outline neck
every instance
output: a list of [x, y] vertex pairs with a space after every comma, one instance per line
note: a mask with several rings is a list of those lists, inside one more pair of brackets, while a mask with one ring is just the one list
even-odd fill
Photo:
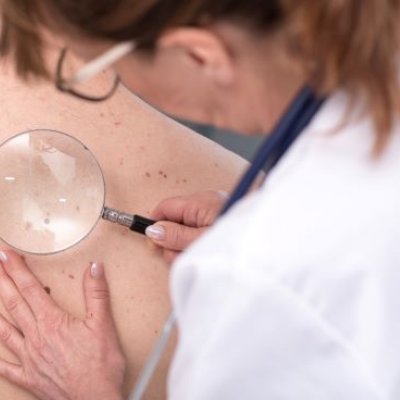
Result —
[[216, 108], [214, 119], [218, 125], [233, 128], [243, 134], [253, 135], [268, 134], [304, 83], [300, 67], [288, 54], [284, 39], [277, 34], [269, 34], [262, 37], [231, 27], [225, 27], [223, 33], [232, 46], [236, 64], [237, 78], [235, 85], [229, 89], [232, 93], [223, 93], [218, 102], [220, 106]]

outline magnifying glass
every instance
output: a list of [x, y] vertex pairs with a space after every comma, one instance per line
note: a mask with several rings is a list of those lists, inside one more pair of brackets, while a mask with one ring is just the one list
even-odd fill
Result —
[[21, 133], [6, 140], [0, 147], [0, 238], [11, 247], [27, 253], [38, 254], [53, 254], [70, 248], [87, 237], [101, 218], [127, 227], [131, 230], [143, 234], [148, 226], [152, 225], [156, 222], [143, 217], [122, 212], [105, 206], [105, 183], [102, 171], [95, 157], [85, 145], [70, 135], [54, 130], [34, 130]]

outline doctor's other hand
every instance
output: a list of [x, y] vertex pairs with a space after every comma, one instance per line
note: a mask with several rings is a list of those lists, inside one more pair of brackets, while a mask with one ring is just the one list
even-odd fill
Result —
[[28, 268], [22, 257], [11, 251], [0, 252], [0, 297], [13, 322], [13, 324], [0, 315], [0, 339], [9, 350], [14, 353], [18, 361], [12, 363], [0, 358], [0, 375], [31, 392], [42, 400], [88, 400], [97, 399], [122, 400], [122, 386], [125, 370], [125, 362], [118, 341], [111, 313], [108, 288], [102, 264], [94, 264], [86, 271], [83, 284], [87, 314], [84, 320], [73, 317], [61, 309], [57, 305]]
[[210, 190], [186, 196], [180, 196], [166, 199], [159, 203], [153, 212], [151, 217], [159, 222], [151, 226], [146, 229], [146, 236], [151, 239], [153, 243], [162, 248], [165, 261], [170, 263], [175, 259], [177, 255], [187, 247], [200, 236], [212, 225], [219, 213], [228, 198], [228, 193], [221, 191], [213, 191]]

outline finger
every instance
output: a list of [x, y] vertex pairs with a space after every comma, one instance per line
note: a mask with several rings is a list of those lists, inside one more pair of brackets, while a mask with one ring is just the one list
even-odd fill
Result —
[[6, 255], [6, 260], [3, 264], [8, 275], [13, 281], [18, 290], [26, 301], [36, 317], [42, 317], [55, 308], [55, 304], [53, 300], [45, 291], [42, 285], [29, 269], [26, 263], [22, 257], [13, 251], [2, 252]]
[[214, 191], [210, 190], [187, 196], [180, 196], [166, 199], [159, 203], [152, 213], [152, 218], [157, 221], [166, 220], [182, 224], [193, 227], [202, 227], [212, 224], [228, 197], [227, 193], [223, 191]]
[[17, 289], [14, 283], [5, 271], [3, 264], [0, 262], [0, 297], [6, 309], [15, 322], [18, 328], [20, 328], [24, 334], [29, 334], [36, 325], [36, 321], [30, 308]]
[[19, 365], [5, 361], [0, 359], [0, 376], [2, 376], [8, 380], [20, 386], [25, 387], [25, 384], [23, 368]]
[[2, 316], [0, 314], [0, 339], [3, 344], [16, 355], [20, 355], [24, 348], [24, 341], [23, 337], [19, 331], [9, 322]]
[[146, 236], [153, 240], [155, 244], [169, 250], [182, 251], [200, 236], [202, 235], [207, 228], [194, 228], [171, 222], [163, 221], [164, 222], [159, 222], [151, 226], [146, 229]]
[[84, 279], [84, 290], [87, 312], [87, 322], [102, 323], [107, 322], [112, 320], [111, 316], [110, 297], [109, 290], [104, 271], [104, 266], [100, 263], [93, 263], [86, 272]]
[[157, 220], [167, 220], [179, 223], [182, 223], [183, 221], [184, 210], [188, 203], [190, 196], [178, 196], [176, 197], [169, 198], [160, 202], [157, 206], [152, 212], [151, 215], [152, 219]]

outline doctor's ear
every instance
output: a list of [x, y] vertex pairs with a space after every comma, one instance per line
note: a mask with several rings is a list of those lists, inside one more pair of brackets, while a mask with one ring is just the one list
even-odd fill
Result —
[[202, 73], [211, 78], [219, 85], [228, 86], [234, 81], [235, 71], [233, 58], [227, 46], [222, 39], [211, 31], [199, 28], [181, 27], [183, 28], [175, 28], [168, 31], [162, 35], [158, 42], [158, 49], [180, 49], [183, 53], [195, 67], [200, 69]]

